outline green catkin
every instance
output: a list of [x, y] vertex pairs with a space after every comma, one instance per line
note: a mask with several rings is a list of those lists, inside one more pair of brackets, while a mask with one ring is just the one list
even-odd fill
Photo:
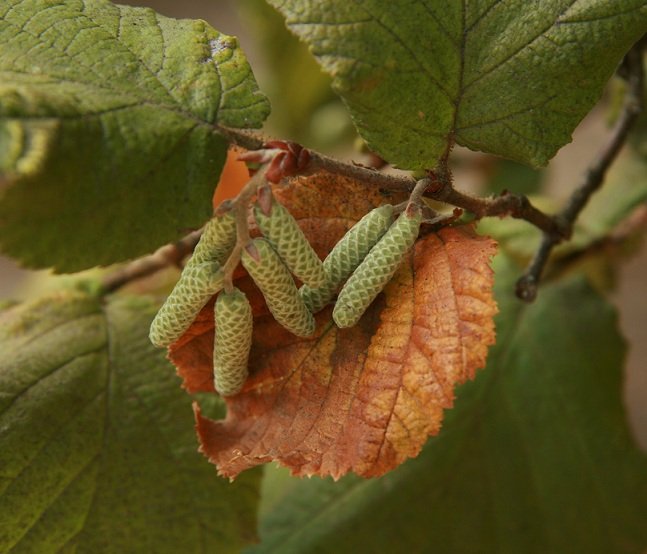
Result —
[[251, 306], [245, 294], [235, 287], [232, 292], [221, 292], [216, 300], [214, 312], [215, 326], [214, 353], [213, 359], [214, 375], [214, 385], [218, 393], [224, 396], [234, 395], [240, 391], [248, 375], [248, 361], [252, 338], [253, 320]]
[[345, 284], [338, 297], [333, 312], [333, 318], [338, 327], [344, 328], [354, 326], [375, 298], [383, 289], [392, 277], [402, 262], [406, 254], [417, 238], [422, 217], [418, 209], [415, 214], [409, 215], [404, 211], [370, 251]]
[[304, 283], [317, 288], [326, 282], [326, 275], [321, 261], [311, 246], [294, 218], [287, 209], [272, 197], [270, 214], [266, 215], [257, 204], [254, 208], [254, 213], [257, 224], [263, 235], [267, 238], [286, 265], [294, 275]]
[[223, 288], [224, 277], [219, 265], [211, 261], [186, 267], [172, 291], [158, 312], [153, 321], [150, 328], [149, 338], [154, 345], [161, 347], [167, 346], [179, 338], [191, 324], [199, 312], [211, 297]]
[[261, 291], [266, 301], [267, 305], [277, 322], [294, 334], [305, 337], [312, 335], [315, 329], [315, 320], [301, 298], [289, 271], [271, 245], [266, 239], [258, 238], [249, 243], [258, 250], [259, 262], [250, 254], [247, 248], [243, 249], [241, 259], [243, 265]]
[[304, 284], [299, 290], [300, 294], [309, 310], [313, 313], [319, 312], [332, 300], [339, 287], [346, 281], [393, 222], [393, 205], [384, 205], [370, 211], [351, 228], [341, 239], [330, 252], [323, 263], [327, 279], [323, 286], [314, 289]]
[[223, 266], [232, 251], [236, 241], [237, 237], [235, 217], [232, 212], [227, 212], [222, 215], [217, 215], [210, 219], [206, 225], [199, 241], [194, 250], [193, 254], [187, 263], [187, 267], [206, 262], [215, 262]]

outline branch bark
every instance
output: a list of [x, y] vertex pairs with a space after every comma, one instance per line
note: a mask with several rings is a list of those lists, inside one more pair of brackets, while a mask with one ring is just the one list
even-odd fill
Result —
[[570, 237], [574, 223], [592, 195], [603, 185], [606, 173], [624, 145], [631, 129], [642, 110], [644, 81], [644, 73], [642, 57], [643, 45], [639, 42], [626, 54], [623, 66], [628, 84], [628, 88], [620, 117], [616, 123], [609, 140], [587, 170], [580, 185], [574, 191], [563, 210], [552, 218], [561, 229], [563, 233], [552, 233], [544, 229], [544, 233], [541, 244], [522, 277], [517, 281], [516, 288], [517, 297], [531, 303], [536, 297], [539, 283], [553, 248], [565, 239]]
[[173, 265], [180, 266], [181, 261], [193, 251], [201, 235], [201, 231], [195, 231], [175, 243], [166, 245], [157, 250], [154, 254], [138, 259], [126, 265], [107, 275], [103, 280], [101, 288], [104, 295], [115, 291], [124, 286], [130, 282], [149, 276], [169, 266]]
[[[494, 216], [509, 216], [525, 220], [547, 233], [563, 235], [565, 232], [560, 223], [531, 204], [526, 196], [506, 193], [494, 198], [481, 198], [470, 195], [454, 188], [448, 171], [443, 167], [429, 174], [429, 186], [424, 196], [471, 212], [479, 218]], [[387, 174], [371, 168], [334, 159], [309, 149], [310, 161], [305, 169], [299, 172], [305, 175], [323, 171], [360, 181], [384, 190], [412, 192], [417, 182], [414, 178]], [[244, 148], [252, 146], [262, 148], [265, 143], [262, 138], [256, 136], [252, 140], [250, 133], [232, 129], [219, 129], [229, 140]]]

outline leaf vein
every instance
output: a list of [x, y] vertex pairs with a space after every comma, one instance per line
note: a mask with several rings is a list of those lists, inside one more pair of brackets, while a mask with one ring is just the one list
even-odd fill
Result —
[[353, 3], [359, 8], [367, 12], [374, 22], [391, 36], [411, 57], [422, 71], [448, 99], [451, 103], [452, 98], [449, 93], [423, 63], [419, 60], [415, 51], [411, 49], [397, 33], [363, 6], [359, 0], [353, 0]]
[[[504, 58], [482, 72], [471, 81], [463, 86], [463, 93], [470, 89], [475, 84], [493, 73], [501, 67], [512, 60], [525, 49], [531, 46], [531, 44], [543, 36], [547, 32], [555, 26], [559, 25], [560, 21], [559, 17], [558, 17], [531, 39], [527, 42], [511, 52]], [[565, 11], [574, 5], [579, 0], [571, 0], [571, 4], [567, 7]]]
[[[24, 531], [24, 532], [12, 547], [19, 546], [21, 541], [25, 539], [29, 533], [43, 518], [47, 512], [66, 491], [74, 484], [76, 479], [88, 469], [99, 458], [99, 452], [91, 457], [73, 474], [69, 477], [69, 481], [55, 495], [42, 510], [37, 519], [30, 524]], [[81, 530], [73, 534], [71, 538], [66, 541], [67, 544], [70, 539], [74, 539], [83, 530], [83, 525], [81, 525]]]
[[527, 106], [523, 108], [495, 118], [470, 124], [456, 128], [457, 133], [468, 129], [490, 125], [496, 123], [507, 120], [532, 111], [536, 109], [544, 107], [558, 96], [556, 95], [552, 95], [537, 104]]
[[445, 26], [438, 17], [432, 8], [428, 5], [427, 1], [423, 1], [422, 5], [425, 10], [434, 21], [440, 29], [446, 36], [455, 48], [456, 50], [460, 51], [461, 46], [458, 40], [450, 34], [449, 30]]
[[27, 387], [23, 389], [14, 396], [9, 404], [3, 408], [2, 412], [0, 412], [0, 416], [4, 415], [8, 411], [14, 406], [16, 402], [42, 381], [46, 379], [56, 372], [62, 370], [71, 363], [88, 356], [95, 354], [103, 348], [103, 346], [81, 354], [75, 353], [73, 357], [63, 362], [60, 366], [51, 368], [48, 372], [40, 376], [34, 381], [30, 383]]
[[477, 17], [465, 31], [467, 35], [476, 28], [480, 24], [484, 21], [491, 12], [493, 8], [500, 4], [503, 0], [495, 0], [488, 6]]

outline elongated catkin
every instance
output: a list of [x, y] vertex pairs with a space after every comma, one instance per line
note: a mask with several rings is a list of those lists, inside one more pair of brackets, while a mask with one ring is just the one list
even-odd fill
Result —
[[224, 277], [218, 263], [206, 262], [185, 268], [174, 288], [156, 315], [150, 327], [149, 338], [154, 345], [162, 347], [167, 346], [179, 338], [187, 329], [210, 298], [222, 289]]
[[[261, 291], [271, 312], [276, 320], [284, 327], [297, 336], [309, 336], [315, 331], [315, 324], [313, 316], [307, 308], [299, 294], [291, 274], [279, 256], [268, 241], [262, 238], [256, 238], [242, 251], [241, 262]], [[258, 260], [250, 254], [250, 250], [255, 251], [254, 254], [258, 256]]]
[[206, 262], [215, 262], [223, 266], [235, 245], [237, 236], [236, 231], [236, 221], [232, 212], [227, 212], [222, 215], [217, 215], [208, 221], [190, 259], [187, 261], [187, 267]]
[[333, 319], [340, 328], [350, 327], [356, 324], [371, 303], [392, 277], [402, 262], [406, 254], [417, 238], [422, 217], [419, 209], [413, 214], [402, 213], [370, 251], [345, 284], [338, 297], [333, 312]]
[[269, 216], [265, 214], [260, 206], [256, 205], [254, 209], [255, 218], [259, 228], [292, 273], [304, 283], [314, 287], [322, 286], [326, 280], [323, 264], [313, 249], [292, 215], [278, 202], [272, 196]]
[[326, 274], [326, 282], [322, 287], [314, 288], [304, 285], [298, 290], [306, 305], [312, 313], [316, 313], [325, 307], [332, 299], [339, 288], [349, 277], [366, 256], [370, 250], [388, 229], [393, 221], [393, 205], [384, 205], [370, 211], [351, 228], [340, 240], [330, 252], [323, 263], [324, 270]]
[[240, 391], [248, 375], [248, 361], [252, 338], [253, 320], [251, 307], [245, 294], [235, 287], [231, 293], [221, 292], [216, 301], [214, 310], [215, 330], [213, 366], [214, 370], [214, 385], [218, 393], [224, 396], [234, 395]]

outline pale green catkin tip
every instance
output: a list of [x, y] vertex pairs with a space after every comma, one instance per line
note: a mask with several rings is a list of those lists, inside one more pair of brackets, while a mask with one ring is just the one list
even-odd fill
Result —
[[187, 266], [207, 262], [215, 262], [223, 266], [235, 246], [237, 235], [235, 217], [231, 211], [219, 216], [215, 216], [207, 222], [204, 229], [201, 237], [191, 257], [187, 263]]
[[199, 312], [213, 295], [223, 288], [224, 277], [220, 267], [217, 263], [206, 262], [185, 267], [176, 285], [158, 312], [153, 321], [150, 328], [149, 338], [154, 345], [161, 347], [168, 346], [180, 337], [189, 327]]
[[254, 215], [259, 228], [263, 234], [269, 241], [291, 272], [304, 283], [314, 287], [322, 286], [326, 281], [326, 275], [321, 261], [303, 233], [297, 222], [285, 207], [272, 198], [271, 210], [268, 217], [258, 205], [254, 207]]
[[339, 295], [333, 311], [333, 318], [338, 327], [345, 328], [355, 325], [375, 298], [383, 289], [393, 276], [403, 260], [406, 254], [417, 238], [422, 217], [420, 211], [410, 217], [405, 213], [401, 214], [379, 241], [375, 245], [350, 277], [342, 289]]
[[213, 359], [214, 365], [214, 385], [218, 393], [224, 396], [234, 395], [240, 391], [244, 384], [248, 374], [248, 359], [252, 341], [253, 321], [252, 310], [246, 295], [235, 287], [231, 293], [221, 292], [216, 301], [214, 311], [215, 333]]
[[260, 258], [258, 262], [250, 255], [247, 249], [243, 249], [241, 260], [243, 265], [263, 294], [269, 309], [278, 323], [297, 336], [307, 337], [313, 334], [315, 329], [315, 320], [300, 296], [293, 279], [289, 271], [271, 245], [266, 239], [258, 238], [252, 241], [253, 246], [257, 249]]
[[323, 263], [327, 279], [326, 283], [322, 287], [314, 288], [304, 285], [298, 290], [310, 312], [316, 313], [323, 309], [333, 298], [338, 289], [349, 277], [366, 256], [370, 250], [388, 229], [393, 221], [393, 206], [388, 204], [375, 208], [369, 212], [361, 219], [344, 235], [327, 256]]

